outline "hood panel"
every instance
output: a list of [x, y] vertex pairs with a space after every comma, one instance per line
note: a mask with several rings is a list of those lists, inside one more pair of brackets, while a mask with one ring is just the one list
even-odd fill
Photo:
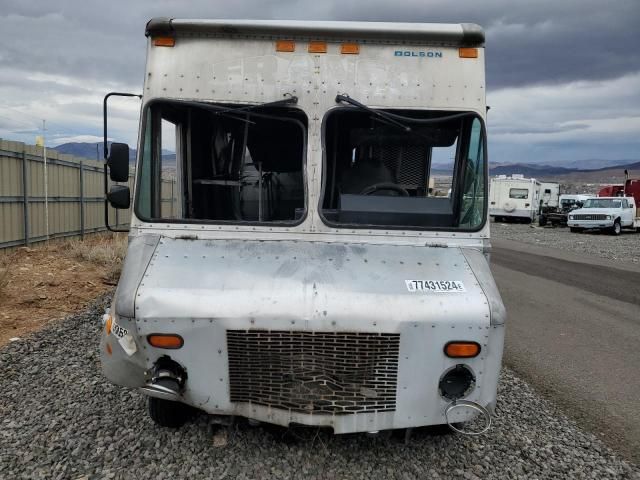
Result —
[[569, 212], [570, 215], [575, 214], [588, 215], [593, 214], [593, 215], [597, 214], [601, 214], [614, 215], [620, 212], [620, 209], [608, 208], [610, 209], [604, 208], [590, 208], [586, 209], [576, 209]]
[[[489, 324], [489, 310], [485, 296], [460, 249], [387, 245], [363, 245], [289, 241], [187, 240], [162, 238], [139, 287], [136, 302], [136, 317], [140, 320], [148, 319], [277, 320], [279, 327], [313, 321], [328, 329], [337, 322], [380, 321], [382, 322], [458, 320], [469, 321], [476, 317]], [[458, 281], [463, 283], [466, 292], [442, 293], [409, 290], [406, 280]]]

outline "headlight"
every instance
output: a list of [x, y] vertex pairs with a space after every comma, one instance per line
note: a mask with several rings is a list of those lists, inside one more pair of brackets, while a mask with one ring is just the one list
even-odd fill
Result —
[[611, 219], [611, 216], [610, 215], [606, 215], [606, 219], [609, 220]]
[[569, 215], [569, 219], [572, 220], [574, 219], [574, 216], [573, 215]]

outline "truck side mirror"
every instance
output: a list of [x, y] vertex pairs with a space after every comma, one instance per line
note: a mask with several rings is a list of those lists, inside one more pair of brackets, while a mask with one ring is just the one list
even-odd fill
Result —
[[110, 174], [110, 179], [115, 182], [124, 182], [128, 181], [129, 175], [129, 145], [122, 143], [112, 143], [109, 149], [109, 156], [107, 160], [107, 165], [109, 166]]
[[130, 190], [128, 186], [120, 185], [113, 185], [107, 195], [107, 199], [112, 207], [116, 209], [128, 209], [130, 206]]

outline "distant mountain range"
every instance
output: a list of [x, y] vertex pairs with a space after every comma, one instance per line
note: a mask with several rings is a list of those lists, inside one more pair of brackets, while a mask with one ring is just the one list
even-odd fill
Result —
[[[636, 176], [640, 170], [640, 161], [635, 160], [614, 160], [589, 159], [564, 162], [550, 161], [545, 164], [521, 163], [490, 163], [490, 175], [504, 175], [521, 174], [526, 177], [545, 178], [573, 175], [592, 174], [597, 175], [601, 172], [609, 174], [622, 175], [624, 170], [635, 171]], [[73, 142], [59, 145], [53, 148], [58, 152], [101, 161], [103, 157], [103, 143], [93, 143]], [[435, 163], [432, 167], [433, 173], [441, 175], [451, 174], [452, 163]], [[168, 150], [163, 150], [163, 160], [170, 162], [175, 161], [175, 153]], [[130, 163], [135, 163], [136, 150], [130, 147]]]
[[490, 166], [490, 175], [504, 175], [521, 174], [526, 177], [543, 178], [589, 173], [590, 174], [616, 172], [623, 174], [624, 170], [633, 171], [640, 171], [640, 162], [636, 162], [601, 166], [598, 168], [571, 168], [547, 165], [542, 165], [526, 163], [518, 164], [498, 164]]
[[[103, 142], [97, 143], [73, 142], [69, 142], [53, 147], [57, 152], [100, 161], [104, 160], [103, 153]], [[163, 150], [163, 159], [168, 161], [175, 160], [175, 152], [167, 150]], [[133, 148], [129, 148], [129, 160], [131, 164], [135, 163], [137, 151]], [[112, 141], [107, 144], [111, 145]]]

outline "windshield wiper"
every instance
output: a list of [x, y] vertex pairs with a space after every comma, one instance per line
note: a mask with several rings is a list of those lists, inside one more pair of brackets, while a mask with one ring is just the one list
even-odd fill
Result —
[[248, 105], [240, 107], [233, 107], [220, 109], [215, 112], [217, 114], [221, 114], [250, 111], [259, 108], [269, 107], [284, 106], [298, 103], [298, 97], [288, 94], [284, 94], [289, 96], [283, 99], [265, 103], [254, 105]]
[[[297, 104], [298, 98], [289, 94], [285, 94], [290, 96], [284, 99], [255, 105], [248, 105], [237, 107], [222, 107], [208, 103], [208, 102], [185, 100], [168, 100], [168, 102], [180, 104], [209, 111], [215, 115], [219, 115], [223, 116], [247, 123], [253, 124], [256, 123], [248, 119], [249, 115], [240, 116], [241, 112], [249, 112], [256, 109], [266, 107], [281, 106], [293, 104]], [[254, 114], [258, 116], [278, 118], [274, 115]], [[237, 111], [238, 115], [234, 115]]]
[[338, 94], [335, 99], [336, 103], [344, 102], [363, 110], [368, 112], [377, 118], [381, 122], [386, 124], [395, 126], [409, 133], [412, 130], [410, 126], [406, 125], [399, 121], [394, 119], [391, 115], [385, 112], [371, 108], [353, 99], [347, 95]]
[[385, 123], [391, 124], [402, 128], [408, 132], [413, 131], [411, 127], [403, 122], [413, 123], [419, 125], [425, 125], [454, 120], [469, 116], [476, 116], [477, 114], [471, 111], [458, 113], [439, 117], [429, 118], [414, 118], [383, 111], [369, 107], [357, 101], [345, 94], [338, 94], [335, 99], [336, 103], [345, 102], [370, 113]]

